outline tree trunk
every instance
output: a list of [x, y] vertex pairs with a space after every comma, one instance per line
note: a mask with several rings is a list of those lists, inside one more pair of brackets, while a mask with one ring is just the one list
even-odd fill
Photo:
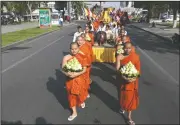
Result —
[[150, 23], [151, 14], [151, 10], [148, 6], [148, 12], [147, 19], [147, 23]]
[[81, 19], [80, 15], [76, 15], [78, 16], [78, 20], [82, 20]]
[[32, 8], [32, 4], [28, 1], [27, 5], [30, 13], [30, 18], [31, 16], [30, 21], [33, 21], [32, 13], [32, 9], [30, 8]]
[[177, 8], [173, 8], [173, 28], [176, 28], [177, 26], [177, 19], [178, 9]]

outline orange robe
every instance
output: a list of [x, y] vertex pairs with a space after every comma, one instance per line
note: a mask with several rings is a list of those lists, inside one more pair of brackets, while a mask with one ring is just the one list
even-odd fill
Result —
[[87, 85], [87, 89], [89, 89], [89, 85], [91, 80], [90, 79], [90, 74], [92, 59], [92, 55], [90, 47], [90, 46], [87, 42], [78, 48], [80, 48], [80, 52], [81, 50], [85, 55], [87, 58], [89, 66], [87, 68], [87, 72], [84, 74], [86, 74], [87, 82], [88, 80]]
[[86, 43], [88, 45], [89, 49], [89, 53], [91, 57], [91, 64], [93, 61], [93, 52], [91, 42], [90, 44], [87, 40]]
[[[125, 41], [123, 42], [131, 42], [130, 37], [129, 36], [125, 36]], [[119, 43], [122, 41], [122, 40], [120, 36], [119, 37], [118, 36], [116, 40], [118, 44]], [[132, 48], [132, 52], [136, 52], [135, 49], [134, 45]]]
[[[122, 80], [124, 79], [120, 77], [120, 97], [119, 95], [120, 101], [120, 105], [123, 110], [130, 111], [137, 109], [137, 108], [139, 104], [138, 87], [138, 78], [135, 82], [129, 83], [126, 82], [128, 81]], [[121, 66], [125, 65], [130, 61], [135, 65], [136, 69], [140, 72], [140, 61], [139, 56], [135, 53], [131, 52], [131, 54], [127, 57], [120, 61], [121, 65]]]
[[93, 26], [95, 30], [96, 31], [97, 31], [99, 27], [99, 21], [95, 21], [93, 22]]
[[[123, 42], [131, 42], [130, 37], [129, 36], [125, 36], [125, 41]], [[121, 36], [118, 36], [116, 39], [116, 40], [118, 43], [122, 41]]]
[[89, 41], [91, 44], [92, 47], [94, 44], [94, 34], [92, 33], [88, 33], [89, 37], [90, 37], [91, 41]]
[[[83, 74], [79, 76], [72, 79], [67, 77], [66, 86], [66, 87], [68, 98], [70, 108], [74, 107], [75, 106], [79, 106], [86, 100], [88, 93], [87, 94], [86, 83], [86, 78], [85, 74]], [[78, 58], [77, 59], [80, 63], [82, 66], [83, 67], [88, 66], [88, 62], [86, 57], [85, 56], [81, 56], [81, 54], [75, 54], [77, 55], [73, 57], [70, 59], [74, 58]]]

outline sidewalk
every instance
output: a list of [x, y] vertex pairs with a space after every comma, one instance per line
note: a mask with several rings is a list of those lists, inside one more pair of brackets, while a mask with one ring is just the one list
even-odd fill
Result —
[[[39, 26], [39, 22], [26, 22], [28, 23], [24, 23], [17, 25], [4, 25], [0, 28], [2, 28], [1, 31], [2, 34], [6, 33], [11, 32], [17, 31], [30, 28], [34, 28]], [[68, 22], [64, 22], [63, 26], [64, 25], [65, 26], [69, 24]]]
[[179, 34], [179, 30], [178, 28], [172, 29], [174, 28], [170, 28], [166, 26], [156, 25], [156, 26], [155, 28], [151, 28], [151, 25], [153, 24], [143, 23], [131, 23], [133, 24], [129, 24], [132, 26], [139, 29], [143, 30], [152, 34], [163, 39], [167, 41], [172, 42], [171, 36], [172, 37], [175, 33]]

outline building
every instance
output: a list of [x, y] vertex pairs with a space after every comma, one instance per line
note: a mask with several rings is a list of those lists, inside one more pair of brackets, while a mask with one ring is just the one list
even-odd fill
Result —
[[47, 5], [47, 7], [54, 9], [55, 9], [55, 2], [48, 2]]

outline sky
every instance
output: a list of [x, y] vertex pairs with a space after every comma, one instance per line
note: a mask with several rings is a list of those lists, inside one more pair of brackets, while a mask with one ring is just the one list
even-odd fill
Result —
[[[120, 2], [105, 2], [103, 5], [102, 3], [103, 7], [107, 7], [111, 6], [117, 9], [119, 9], [120, 5]], [[85, 2], [88, 3], [96, 5], [94, 4], [98, 3], [96, 4], [100, 5], [100, 2]]]

